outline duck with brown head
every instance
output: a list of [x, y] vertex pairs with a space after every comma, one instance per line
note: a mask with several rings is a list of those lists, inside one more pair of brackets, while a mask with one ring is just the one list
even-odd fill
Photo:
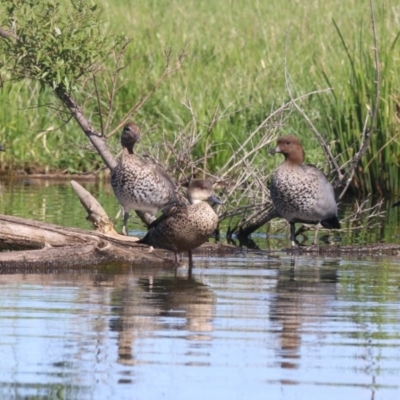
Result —
[[112, 172], [111, 179], [111, 183], [115, 195], [122, 206], [124, 211], [124, 215], [122, 232], [127, 236], [127, 223], [131, 209], [149, 213], [153, 215], [159, 211], [164, 211], [178, 202], [175, 185], [164, 169], [157, 164], [149, 161], [145, 161], [139, 157], [134, 152], [134, 147], [136, 143], [140, 141], [140, 128], [134, 123], [130, 123], [123, 127], [121, 138], [121, 144], [123, 148], [123, 153], [120, 161]]
[[[280, 153], [284, 156], [285, 160], [275, 171], [270, 187], [271, 199], [276, 210], [282, 218], [286, 219], [290, 225], [290, 239], [293, 247], [296, 246], [295, 237], [295, 222], [314, 224], [320, 224], [329, 229], [340, 229], [340, 224], [337, 217], [337, 206], [333, 189], [323, 173], [314, 166], [304, 164], [305, 153], [300, 140], [295, 136], [291, 135], [287, 135], [279, 138], [275, 149], [271, 151], [272, 154]], [[318, 229], [316, 229], [314, 240], [314, 244], [317, 245], [317, 239]]]
[[208, 202], [223, 204], [215, 195], [210, 181], [197, 179], [192, 181], [189, 186], [187, 192], [187, 197], [190, 204], [188, 205], [181, 204], [173, 207], [166, 213], [150, 225], [149, 230], [144, 238], [138, 242], [155, 247], [173, 251], [175, 255], [175, 262], [178, 263], [178, 253], [187, 251], [189, 258], [189, 267], [191, 268], [193, 264], [192, 255], [192, 250], [205, 243], [214, 232], [218, 225], [218, 216]]

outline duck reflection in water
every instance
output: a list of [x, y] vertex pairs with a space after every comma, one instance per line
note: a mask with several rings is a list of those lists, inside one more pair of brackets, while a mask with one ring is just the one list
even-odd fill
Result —
[[213, 339], [209, 333], [213, 331], [213, 322], [215, 315], [215, 309], [216, 301], [214, 292], [205, 285], [191, 278], [178, 278], [172, 275], [160, 277], [152, 276], [125, 283], [122, 287], [115, 289], [112, 295], [113, 304], [112, 311], [114, 316], [110, 324], [110, 330], [118, 333], [118, 362], [123, 365], [135, 365], [144, 362], [135, 353], [135, 341], [140, 338], [145, 339], [154, 335], [153, 333], [179, 330], [188, 332], [185, 339], [197, 345], [199, 341], [206, 343]]
[[325, 315], [328, 309], [327, 303], [330, 299], [334, 301], [336, 295], [337, 271], [340, 264], [340, 259], [322, 260], [317, 257], [292, 257], [292, 268], [288, 270], [279, 269], [278, 280], [276, 288], [276, 294], [270, 306], [269, 318], [278, 326], [274, 330], [279, 332], [279, 346], [278, 350], [281, 361], [281, 368], [295, 369], [299, 367], [302, 342], [302, 332], [304, 325], [308, 325], [308, 329], [312, 329], [313, 324], [319, 324], [326, 319]]

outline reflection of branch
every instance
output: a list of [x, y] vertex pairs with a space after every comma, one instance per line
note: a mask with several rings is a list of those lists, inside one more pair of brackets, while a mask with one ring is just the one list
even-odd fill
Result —
[[[362, 133], [361, 144], [359, 150], [354, 156], [348, 172], [346, 184], [338, 199], [341, 199], [344, 195], [347, 189], [350, 184], [355, 172], [355, 170], [360, 160], [367, 150], [370, 142], [371, 136], [375, 128], [378, 110], [380, 93], [380, 70], [378, 52], [378, 45], [375, 20], [372, 0], [370, 0], [371, 25], [373, 34], [374, 46], [373, 50], [374, 54], [375, 74], [375, 89], [374, 104], [372, 112], [367, 105], [371, 120], [368, 130], [367, 127], [367, 122], [368, 118], [366, 118]], [[338, 183], [343, 185], [345, 177]]]

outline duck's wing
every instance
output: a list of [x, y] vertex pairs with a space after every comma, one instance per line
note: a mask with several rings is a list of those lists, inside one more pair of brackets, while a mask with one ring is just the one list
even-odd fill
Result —
[[[322, 216], [324, 216], [328, 219], [337, 215], [337, 203], [336, 203], [334, 190], [332, 186], [322, 171], [312, 165], [303, 165], [302, 167], [305, 173], [314, 177], [318, 182], [318, 190], [316, 194], [316, 200], [315, 211]], [[332, 225], [336, 225], [334, 222]]]
[[303, 164], [301, 167], [306, 173], [314, 175], [318, 180], [321, 186], [326, 190], [332, 193], [333, 193], [333, 188], [331, 184], [329, 182], [325, 174], [319, 169], [315, 166], [311, 164]]
[[[168, 187], [171, 192], [175, 193], [175, 197], [172, 202], [172, 204], [176, 203], [181, 204], [187, 204], [186, 199], [181, 195], [179, 193], [177, 189], [177, 185], [173, 181], [172, 179], [163, 166], [159, 163], [153, 158], [148, 155], [143, 155], [142, 162], [146, 163], [146, 166], [151, 169], [158, 178], [163, 182], [164, 186]], [[170, 205], [165, 208], [172, 207]]]
[[167, 209], [163, 214], [151, 223], [148, 227], [149, 231], [152, 228], [156, 227], [161, 223], [171, 218], [177, 218], [186, 217], [188, 213], [188, 207], [185, 205], [180, 204], [176, 204]]
[[152, 157], [147, 154], [146, 154], [142, 156], [142, 161], [150, 168], [156, 173], [161, 176], [167, 181], [175, 188], [175, 185], [172, 180], [170, 176], [162, 165], [156, 160]]

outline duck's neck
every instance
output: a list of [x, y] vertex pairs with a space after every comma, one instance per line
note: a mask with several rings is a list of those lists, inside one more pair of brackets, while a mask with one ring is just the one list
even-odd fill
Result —
[[134, 150], [133, 152], [134, 145], [130, 145], [123, 147], [123, 153], [126, 154], [134, 154]]
[[285, 161], [287, 164], [296, 165], [300, 165], [304, 163], [305, 155], [303, 150], [289, 154], [285, 154]]
[[191, 198], [193, 197], [188, 196], [189, 203], [192, 205], [198, 204], [202, 203], [202, 200], [196, 199]]

